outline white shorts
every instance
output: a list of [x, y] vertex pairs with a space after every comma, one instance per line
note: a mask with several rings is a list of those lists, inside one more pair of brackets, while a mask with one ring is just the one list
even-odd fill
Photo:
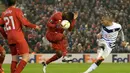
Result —
[[[109, 45], [109, 43], [102, 39], [100, 39], [96, 42], [98, 42], [98, 46], [100, 47], [97, 52], [98, 54], [97, 60], [98, 59], [101, 57], [104, 59], [109, 56], [110, 52], [111, 54], [112, 49]], [[101, 48], [102, 47], [104, 48]]]

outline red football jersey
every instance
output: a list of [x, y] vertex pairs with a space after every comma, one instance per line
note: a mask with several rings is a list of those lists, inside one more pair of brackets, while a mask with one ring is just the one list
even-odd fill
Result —
[[0, 19], [0, 24], [4, 24], [5, 26], [5, 30], [7, 34], [7, 37], [10, 45], [11, 44], [15, 42], [12, 40], [18, 40], [16, 39], [24, 38], [24, 36], [22, 30], [22, 25], [32, 28], [36, 28], [36, 25], [33, 24], [28, 21], [24, 16], [22, 11], [18, 8], [16, 8], [12, 6], [13, 7], [9, 7], [4, 13], [3, 11], [1, 18], [3, 19]]
[[[57, 12], [53, 14], [50, 18], [47, 24], [48, 30], [48, 31], [53, 32], [63, 33], [64, 29], [60, 27], [59, 27], [56, 25], [60, 22], [58, 21], [62, 21], [62, 12]], [[76, 20], [72, 20], [70, 27], [68, 30], [71, 31], [73, 28]]]

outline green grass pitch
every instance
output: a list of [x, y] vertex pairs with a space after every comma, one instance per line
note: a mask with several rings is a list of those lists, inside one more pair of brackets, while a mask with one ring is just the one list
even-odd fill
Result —
[[[88, 63], [72, 63], [66, 64], [68, 63], [65, 63], [61, 64], [51, 64], [47, 66], [47, 73], [82, 73], [92, 64]], [[91, 73], [130, 73], [130, 63], [104, 63], [101, 65], [94, 71]], [[42, 70], [42, 65], [40, 64], [28, 64], [22, 73], [43, 73]], [[10, 65], [8, 64], [4, 64], [3, 67], [5, 71], [5, 73], [10, 73]]]

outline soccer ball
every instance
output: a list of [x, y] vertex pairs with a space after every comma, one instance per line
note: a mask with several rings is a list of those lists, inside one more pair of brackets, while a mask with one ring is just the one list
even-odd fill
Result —
[[62, 28], [64, 29], [68, 29], [70, 26], [70, 22], [67, 20], [63, 20], [61, 23]]

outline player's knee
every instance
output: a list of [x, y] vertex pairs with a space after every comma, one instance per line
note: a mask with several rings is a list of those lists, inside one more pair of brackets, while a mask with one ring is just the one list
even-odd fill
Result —
[[18, 62], [18, 58], [17, 57], [19, 56], [15, 55], [12, 55], [12, 61], [14, 61]]
[[62, 57], [62, 51], [56, 51], [56, 53], [59, 58]]
[[29, 59], [29, 54], [27, 53], [22, 55], [22, 59], [27, 62], [28, 62], [30, 58]]
[[99, 66], [104, 60], [102, 57], [100, 60], [99, 58], [96, 62], [96, 65]]

